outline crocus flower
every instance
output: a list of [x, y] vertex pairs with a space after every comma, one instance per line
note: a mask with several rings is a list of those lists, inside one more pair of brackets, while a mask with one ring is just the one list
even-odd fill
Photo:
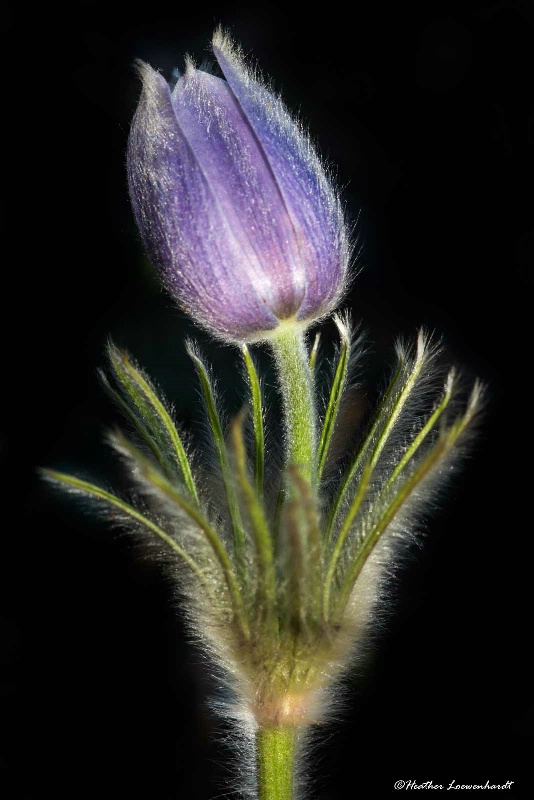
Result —
[[[462, 411], [455, 371], [441, 372], [438, 347], [421, 331], [414, 346], [397, 345], [397, 363], [383, 397], [356, 440], [340, 445], [338, 420], [344, 417], [359, 349], [347, 316], [335, 316], [340, 340], [332, 370], [316, 367], [318, 337], [310, 355], [305, 336], [306, 324], [334, 309], [346, 284], [348, 245], [340, 203], [310, 143], [277, 98], [247, 70], [237, 49], [218, 32], [213, 49], [226, 80], [189, 67], [172, 92], [163, 77], [143, 65], [144, 89], [130, 135], [128, 166], [132, 203], [147, 248], [170, 291], [195, 320], [221, 338], [241, 342], [245, 381], [243, 409], [248, 405], [253, 447], [248, 447], [243, 412], [233, 422], [228, 437], [209, 370], [196, 347], [188, 345], [202, 390], [215, 458], [204, 458], [174, 420], [171, 407], [132, 358], [111, 344], [104, 384], [130, 425], [129, 437], [116, 431], [109, 439], [127, 465], [134, 503], [94, 483], [56, 471], [44, 471], [50, 481], [96, 503], [115, 522], [160, 543], [184, 605], [191, 630], [226, 679], [230, 690], [220, 707], [243, 746], [238, 773], [246, 774], [242, 756], [248, 753], [259, 800], [295, 800], [301, 755], [309, 729], [327, 719], [341, 679], [358, 653], [397, 555], [419, 529], [421, 517], [466, 442], [481, 405], [482, 389], [477, 382]], [[245, 341], [269, 339], [275, 360], [282, 408], [281, 421], [267, 426], [262, 382]], [[323, 380], [330, 373], [330, 390], [323, 394]]]
[[190, 62], [172, 91], [162, 75], [142, 63], [143, 91], [130, 133], [128, 153], [128, 176], [133, 208], [149, 256], [160, 271], [168, 291], [194, 319], [220, 337], [240, 342], [264, 339], [284, 321], [309, 322], [335, 309], [345, 288], [349, 247], [340, 200], [309, 140], [280, 100], [247, 68], [240, 52], [221, 31], [214, 35], [213, 50], [225, 79], [195, 68]]

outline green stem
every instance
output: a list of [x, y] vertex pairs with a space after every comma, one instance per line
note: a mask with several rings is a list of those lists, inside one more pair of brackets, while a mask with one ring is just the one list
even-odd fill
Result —
[[259, 729], [256, 735], [258, 790], [258, 800], [294, 800], [294, 779], [296, 729], [292, 726], [270, 726]]
[[287, 443], [287, 464], [293, 464], [297, 466], [303, 478], [315, 486], [317, 469], [316, 458], [317, 441], [315, 404], [312, 377], [309, 362], [309, 356], [306, 350], [303, 331], [291, 327], [278, 333], [271, 340], [277, 364], [284, 408]]

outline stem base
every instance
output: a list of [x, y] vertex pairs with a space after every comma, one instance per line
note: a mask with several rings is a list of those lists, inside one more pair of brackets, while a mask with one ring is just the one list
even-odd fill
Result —
[[258, 771], [258, 800], [294, 800], [294, 771], [296, 736], [296, 728], [292, 726], [271, 726], [258, 729], [256, 740]]

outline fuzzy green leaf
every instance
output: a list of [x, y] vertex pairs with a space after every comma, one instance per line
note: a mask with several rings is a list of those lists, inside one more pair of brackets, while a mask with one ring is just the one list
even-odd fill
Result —
[[452, 397], [454, 385], [455, 373], [454, 369], [448, 373], [442, 398], [429, 418], [412, 442], [396, 466], [393, 472], [387, 482], [386, 487], [390, 485], [399, 475], [413, 458], [428, 436], [436, 426], [449, 404]]
[[[359, 485], [335, 543], [325, 581], [323, 612], [326, 620], [328, 619], [330, 603], [330, 595], [332, 583], [339, 559], [356, 516], [362, 505], [377, 461], [372, 459], [366, 463]], [[436, 408], [406, 451], [384, 486], [384, 491], [389, 487], [416, 455], [426, 438], [435, 427], [449, 403], [452, 395], [454, 380], [454, 370], [451, 370], [447, 378], [443, 396]]]
[[323, 579], [323, 558], [321, 533], [319, 525], [318, 510], [316, 501], [310, 485], [302, 476], [294, 465], [290, 465], [288, 472], [289, 481], [293, 487], [292, 495], [299, 506], [301, 517], [301, 524], [304, 535], [306, 557], [307, 579], [307, 610], [311, 618], [315, 621], [319, 620], [321, 615], [321, 598]]
[[332, 506], [327, 525], [327, 542], [331, 539], [336, 521], [347, 493], [354, 479], [367, 462], [374, 469], [397, 421], [416, 385], [425, 364], [428, 360], [429, 354], [428, 344], [422, 332], [418, 335], [416, 355], [412, 362], [405, 367], [405, 355], [401, 349], [398, 354], [398, 365], [373, 420], [369, 432], [341, 484]]
[[308, 566], [305, 547], [305, 541], [300, 500], [294, 496], [285, 507], [283, 512], [285, 520], [284, 529], [287, 564], [286, 565], [287, 583], [285, 587], [286, 601], [287, 624], [290, 630], [296, 635], [305, 635], [307, 623], [307, 600], [310, 588], [307, 578]]
[[325, 621], [328, 621], [330, 609], [330, 597], [333, 579], [337, 568], [339, 559], [350, 531], [353, 522], [364, 501], [373, 471], [373, 465], [367, 464], [364, 470], [357, 490], [337, 539], [331, 556], [326, 575], [324, 584], [323, 603], [323, 614]]
[[175, 540], [160, 527], [128, 503], [100, 487], [84, 480], [59, 472], [45, 469], [41, 471], [43, 476], [51, 482], [67, 489], [76, 491], [80, 494], [97, 500], [104, 504], [117, 509], [127, 517], [138, 523], [157, 536], [178, 555], [197, 577], [204, 586], [208, 587], [206, 578], [198, 564]]
[[131, 421], [142, 438], [152, 451], [168, 478], [180, 477], [183, 481], [187, 491], [196, 505], [199, 504], [198, 494], [186, 451], [171, 415], [150, 381], [140, 368], [135, 365], [127, 354], [110, 342], [108, 349], [110, 364], [117, 388], [113, 388], [106, 376], [102, 374], [102, 378], [107, 389]]
[[465, 413], [453, 423], [449, 429], [441, 433], [440, 437], [411, 473], [400, 485], [395, 491], [393, 496], [382, 512], [378, 521], [364, 536], [357, 546], [356, 551], [350, 561], [350, 567], [339, 592], [336, 605], [336, 614], [342, 613], [358, 577], [373, 549], [394, 518], [413, 493], [446, 457], [457, 443], [459, 439], [471, 422], [480, 405], [482, 393], [482, 388], [480, 384], [476, 383], [469, 399]]
[[318, 482], [320, 482], [323, 470], [326, 462], [343, 392], [345, 387], [350, 356], [350, 331], [347, 324], [340, 317], [336, 316], [335, 320], [341, 339], [341, 347], [332, 385], [319, 442], [318, 455]]
[[242, 345], [242, 350], [249, 384], [252, 413], [254, 436], [254, 481], [257, 494], [260, 499], [263, 495], [264, 469], [264, 456], [265, 450], [262, 399], [260, 381], [255, 366], [254, 362], [246, 345]]
[[219, 461], [233, 533], [235, 555], [240, 577], [244, 583], [246, 574], [245, 553], [245, 533], [243, 528], [235, 484], [230, 467], [226, 444], [212, 386], [207, 369], [191, 344], [188, 344], [188, 352], [193, 361], [199, 377], [212, 434]]
[[270, 624], [275, 624], [276, 584], [272, 541], [261, 498], [257, 493], [248, 478], [246, 466], [246, 452], [243, 434], [243, 420], [241, 416], [235, 419], [232, 428], [232, 438], [235, 455], [238, 479], [251, 525], [252, 534], [254, 539], [259, 593], [259, 607], [264, 610]]
[[117, 447], [127, 455], [139, 474], [147, 484], [155, 490], [155, 494], [174, 504], [192, 520], [204, 534], [223, 573], [232, 602], [236, 618], [244, 636], [248, 638], [248, 624], [242, 596], [229, 555], [223, 542], [216, 530], [207, 520], [197, 507], [184, 498], [151, 461], [146, 458], [123, 436], [120, 434], [116, 436]]
[[313, 345], [310, 353], [309, 364], [311, 374], [313, 380], [315, 377], [315, 372], [320, 342], [321, 334], [320, 330], [315, 336]]

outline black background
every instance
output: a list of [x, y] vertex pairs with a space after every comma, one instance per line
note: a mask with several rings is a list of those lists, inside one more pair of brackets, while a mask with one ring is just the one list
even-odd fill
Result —
[[[140, 87], [131, 64], [139, 56], [170, 76], [187, 51], [202, 63], [216, 23], [227, 25], [308, 123], [322, 150], [335, 165], [363, 243], [362, 266], [348, 303], [370, 333], [369, 392], [379, 380], [397, 334], [412, 335], [420, 323], [443, 334], [452, 360], [489, 384], [489, 407], [472, 458], [430, 524], [425, 542], [398, 577], [390, 614], [366, 670], [361, 670], [347, 699], [345, 719], [329, 730], [314, 756], [313, 798], [371, 797], [392, 793], [394, 780], [516, 783], [504, 796], [529, 796], [527, 761], [532, 731], [531, 589], [532, 553], [530, 437], [532, 406], [530, 383], [534, 231], [533, 164], [534, 140], [534, 4], [493, 2], [406, 4], [358, 3], [284, 8], [223, 4], [73, 2], [67, 5], [16, 5], [1, 12], [3, 50], [10, 55], [2, 79], [5, 144], [2, 169], [7, 182], [2, 304], [3, 426], [0, 452], [3, 489], [0, 630], [4, 795], [7, 799], [54, 797], [208, 798], [221, 795], [232, 768], [205, 703], [206, 684], [197, 655], [186, 642], [182, 623], [170, 604], [171, 591], [158, 565], [37, 481], [36, 466], [47, 465], [119, 482], [102, 436], [117, 418], [95, 378], [108, 334], [130, 349], [177, 403], [186, 421], [193, 417], [196, 394], [182, 339], [194, 329], [160, 290], [145, 261], [129, 207], [124, 169], [126, 137]], [[209, 352], [232, 407], [238, 397], [231, 349], [216, 345]]]

